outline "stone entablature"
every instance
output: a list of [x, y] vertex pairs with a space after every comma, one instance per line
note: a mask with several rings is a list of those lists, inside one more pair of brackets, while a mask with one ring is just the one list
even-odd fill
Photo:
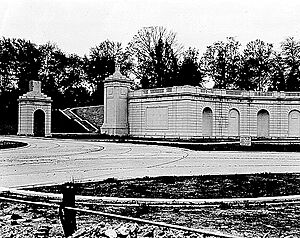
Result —
[[[32, 80], [29, 83], [29, 92], [19, 97], [18, 102], [19, 100], [18, 123], [18, 135], [28, 135], [35, 136], [33, 135], [46, 136], [51, 136], [51, 105], [52, 101], [50, 97], [47, 96], [41, 92], [41, 82]], [[34, 131], [39, 128], [44, 131], [38, 131], [40, 132]], [[41, 124], [43, 125], [37, 125], [37, 123]], [[41, 119], [38, 118], [41, 117]]]

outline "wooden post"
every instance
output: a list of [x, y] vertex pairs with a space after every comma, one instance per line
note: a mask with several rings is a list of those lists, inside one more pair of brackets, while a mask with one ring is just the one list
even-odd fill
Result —
[[76, 211], [65, 209], [63, 208], [68, 207], [75, 207], [75, 188], [74, 183], [66, 183], [62, 185], [63, 200], [59, 209], [59, 214], [60, 218], [63, 228], [65, 236], [66, 237], [71, 236], [76, 230]]

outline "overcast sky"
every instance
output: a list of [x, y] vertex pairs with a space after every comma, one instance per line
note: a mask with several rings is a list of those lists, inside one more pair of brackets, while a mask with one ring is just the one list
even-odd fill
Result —
[[68, 53], [75, 53], [82, 56], [89, 53], [89, 49], [107, 39], [120, 42], [125, 46], [139, 29], [146, 26], [163, 26], [177, 33], [178, 39], [186, 48], [190, 46], [198, 48], [203, 53], [206, 47], [216, 41], [223, 40], [230, 36], [236, 37], [243, 45], [250, 41], [258, 38], [278, 46], [286, 37], [293, 36], [300, 40], [300, 0], [294, 0], [161, 0], [0, 0], [0, 35], [6, 37], [24, 38], [38, 44], [42, 44], [49, 41], [57, 43], [62, 50]]

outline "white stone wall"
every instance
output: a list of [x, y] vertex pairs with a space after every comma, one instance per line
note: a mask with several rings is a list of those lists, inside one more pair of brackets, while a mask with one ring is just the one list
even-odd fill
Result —
[[51, 104], [43, 102], [31, 102], [21, 101], [19, 104], [19, 116], [18, 131], [18, 135], [29, 135], [33, 136], [34, 134], [34, 114], [37, 110], [41, 110], [44, 112], [45, 116], [45, 136], [51, 136]]
[[198, 87], [185, 86], [178, 87], [130, 91], [128, 98], [128, 109], [129, 131], [130, 135], [134, 136], [145, 137], [187, 138], [196, 138], [204, 136], [203, 121], [203, 110], [207, 107], [211, 109], [212, 113], [212, 137], [227, 137], [233, 135], [229, 130], [229, 114], [231, 109], [239, 111], [239, 135], [257, 137], [258, 133], [257, 122], [258, 124], [258, 112], [265, 109], [269, 114], [269, 137], [282, 137], [295, 136], [300, 137], [300, 131], [289, 135], [289, 125], [295, 125], [295, 117], [293, 124], [289, 123], [289, 113], [294, 110], [300, 111], [300, 94], [296, 92], [288, 92], [284, 93], [276, 92], [263, 92], [223, 90], [209, 90]]

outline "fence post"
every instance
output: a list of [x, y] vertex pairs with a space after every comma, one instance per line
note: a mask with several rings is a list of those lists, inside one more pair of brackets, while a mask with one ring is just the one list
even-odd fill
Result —
[[76, 211], [72, 210], [64, 209], [66, 207], [75, 207], [75, 187], [74, 183], [66, 183], [62, 185], [62, 187], [63, 199], [59, 209], [59, 214], [60, 218], [63, 228], [65, 236], [66, 237], [71, 236], [76, 230]]

